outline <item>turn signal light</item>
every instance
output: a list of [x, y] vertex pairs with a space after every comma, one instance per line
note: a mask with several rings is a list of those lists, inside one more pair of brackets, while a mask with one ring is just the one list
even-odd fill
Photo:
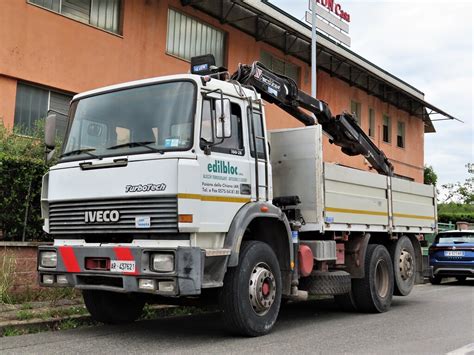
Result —
[[191, 214], [180, 214], [178, 217], [178, 222], [181, 223], [193, 223], [193, 215]]

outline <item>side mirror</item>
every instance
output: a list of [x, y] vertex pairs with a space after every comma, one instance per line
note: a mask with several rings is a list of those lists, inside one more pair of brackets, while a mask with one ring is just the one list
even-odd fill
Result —
[[56, 114], [51, 114], [47, 116], [45, 123], [45, 131], [44, 142], [47, 150], [54, 150], [55, 146], [56, 134], [56, 122], [57, 118]]
[[216, 114], [215, 131], [215, 136], [219, 139], [230, 138], [232, 134], [231, 117], [231, 104], [229, 99], [221, 99], [216, 101]]

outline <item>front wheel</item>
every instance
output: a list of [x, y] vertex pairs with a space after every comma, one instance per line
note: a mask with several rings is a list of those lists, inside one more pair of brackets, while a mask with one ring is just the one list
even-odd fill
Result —
[[94, 320], [104, 323], [110, 324], [131, 323], [140, 317], [145, 303], [139, 296], [131, 294], [126, 294], [106, 291], [94, 290], [82, 290], [85, 305]]
[[280, 269], [277, 257], [268, 244], [256, 241], [250, 241], [242, 244], [240, 252], [238, 266], [227, 270], [220, 296], [220, 305], [223, 312], [224, 319], [227, 324], [229, 331], [240, 335], [253, 336], [260, 336], [269, 333], [277, 319], [280, 307], [282, 290]]

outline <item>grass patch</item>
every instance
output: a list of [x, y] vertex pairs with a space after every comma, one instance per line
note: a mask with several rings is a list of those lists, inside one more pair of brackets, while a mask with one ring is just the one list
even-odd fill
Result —
[[25, 334], [24, 330], [20, 328], [14, 327], [6, 327], [3, 330], [3, 334], [1, 335], [5, 337], [12, 336], [16, 336], [20, 335]]
[[17, 294], [9, 295], [8, 302], [3, 303], [16, 304], [28, 304], [32, 302], [50, 302], [52, 306], [56, 305], [60, 300], [73, 300], [77, 299], [81, 297], [80, 291], [73, 288], [68, 287], [66, 288], [47, 288], [31, 289], [29, 288], [22, 292]]
[[87, 309], [83, 306], [72, 306], [74, 307], [55, 309], [53, 309], [44, 313], [50, 318], [58, 318], [69, 317], [75, 315], [84, 315], [88, 314], [88, 313]]
[[35, 315], [32, 311], [28, 310], [22, 310], [24, 309], [17, 311], [17, 319], [20, 320], [27, 320], [31, 319], [35, 317]]
[[11, 287], [13, 286], [14, 278], [14, 274], [16, 266], [16, 261], [13, 255], [8, 254], [5, 247], [3, 253], [0, 257], [0, 304], [5, 303], [12, 303], [12, 296], [10, 293]]

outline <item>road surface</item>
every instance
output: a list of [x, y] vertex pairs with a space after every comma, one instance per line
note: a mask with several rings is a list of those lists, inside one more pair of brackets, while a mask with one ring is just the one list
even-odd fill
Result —
[[463, 348], [459, 353], [466, 353], [467, 345], [474, 343], [474, 278], [462, 284], [453, 282], [437, 286], [419, 284], [408, 297], [395, 297], [391, 311], [383, 314], [350, 314], [339, 311], [332, 300], [316, 301], [288, 305], [283, 308], [278, 322], [273, 332], [267, 336], [256, 338], [243, 338], [231, 336], [224, 332], [218, 313], [144, 321], [124, 326], [104, 326], [0, 338], [0, 354], [34, 353], [55, 354], [85, 353], [89, 354], [140, 353], [179, 353], [192, 354], [199, 353], [226, 354], [230, 353], [287, 354], [332, 354], [341, 353], [374, 354], [411, 354], [415, 353], [442, 354]]

